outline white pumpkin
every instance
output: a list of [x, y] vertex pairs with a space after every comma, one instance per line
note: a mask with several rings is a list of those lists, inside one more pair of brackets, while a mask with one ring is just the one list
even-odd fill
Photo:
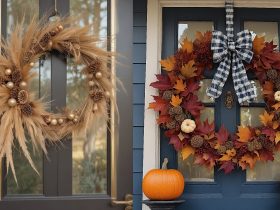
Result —
[[274, 99], [279, 102], [280, 100], [280, 91], [276, 91], [274, 95]]
[[194, 131], [196, 127], [195, 121], [190, 119], [186, 119], [182, 122], [181, 126], [181, 130], [185, 133], [190, 133]]

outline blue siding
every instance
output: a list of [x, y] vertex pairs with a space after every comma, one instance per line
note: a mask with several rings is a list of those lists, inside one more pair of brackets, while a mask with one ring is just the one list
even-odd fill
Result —
[[147, 4], [146, 0], [134, 0], [133, 11], [134, 16], [133, 21], [133, 178], [134, 210], [141, 210], [142, 190], [142, 185], [141, 187], [143, 172], [142, 174], [143, 162], [143, 149], [144, 117], [144, 106], [145, 88], [144, 90], [145, 82], [145, 74], [146, 52], [146, 20]]

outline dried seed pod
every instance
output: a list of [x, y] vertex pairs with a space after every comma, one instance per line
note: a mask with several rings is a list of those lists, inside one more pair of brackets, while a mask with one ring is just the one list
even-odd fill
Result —
[[21, 112], [25, 115], [27, 116], [31, 116], [33, 114], [33, 110], [32, 106], [28, 103], [26, 104], [24, 104], [20, 106]]
[[88, 67], [88, 72], [89, 74], [93, 74], [95, 75], [96, 73], [100, 71], [101, 65], [101, 61], [98, 59], [94, 59], [90, 64]]
[[24, 63], [28, 63], [31, 59], [32, 55], [33, 57], [33, 52], [31, 51], [26, 52], [24, 54], [23, 61]]
[[178, 106], [176, 107], [171, 107], [169, 110], [169, 114], [172, 115], [178, 115], [183, 113], [182, 107]]
[[277, 70], [273, 69], [271, 69], [267, 71], [266, 74], [269, 80], [271, 81], [275, 81], [276, 80], [278, 75]]
[[6, 84], [5, 80], [6, 81], [4, 77], [0, 77], [0, 85], [5, 85]]
[[19, 103], [22, 104], [26, 104], [28, 102], [29, 98], [28, 92], [25, 90], [21, 90], [20, 92], [19, 90], [18, 97], [17, 98]]
[[11, 75], [11, 78], [12, 82], [17, 83], [19, 83], [22, 79], [22, 75], [20, 71], [18, 70], [14, 70]]
[[227, 147], [223, 145], [219, 147], [217, 151], [218, 151], [219, 154], [223, 154], [226, 153], [227, 148], [225, 148]]
[[181, 124], [185, 119], [187, 119], [186, 115], [183, 113], [182, 114], [176, 115], [175, 116], [175, 120]]
[[176, 121], [172, 120], [174, 121], [171, 121], [166, 123], [166, 127], [169, 129], [174, 129], [176, 126]]
[[47, 46], [48, 43], [51, 38], [51, 35], [48, 33], [46, 33], [46, 35], [45, 33], [39, 42], [39, 44], [43, 46], [43, 47]]
[[90, 95], [94, 102], [97, 102], [103, 99], [104, 97], [104, 92], [102, 90], [98, 89], [95, 89], [90, 91]]
[[53, 30], [49, 32], [50, 36], [54, 37], [55, 36], [59, 33], [57, 32], [59, 31]]
[[228, 150], [233, 148], [234, 146], [233, 141], [228, 140], [228, 141], [225, 142], [226, 149]]
[[162, 98], [166, 100], [171, 100], [173, 93], [173, 91], [167, 90], [165, 91], [164, 92]]
[[61, 43], [61, 46], [64, 53], [70, 55], [72, 50], [72, 44], [69, 42], [65, 42]]

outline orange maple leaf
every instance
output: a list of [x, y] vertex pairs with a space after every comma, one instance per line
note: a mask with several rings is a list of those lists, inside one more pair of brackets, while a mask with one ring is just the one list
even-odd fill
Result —
[[264, 41], [265, 43], [265, 37], [263, 36], [261, 37], [257, 35], [254, 40], [253, 43], [253, 50], [255, 54], [260, 54], [260, 53], [264, 47], [265, 46]]
[[265, 81], [264, 85], [263, 86], [263, 94], [266, 95], [272, 95], [274, 93], [273, 88], [273, 83], [270, 81]]
[[268, 126], [272, 124], [272, 119], [273, 121], [274, 114], [270, 114], [266, 112], [268, 111], [265, 111], [264, 114], [260, 115], [259, 116], [260, 120], [264, 126]]
[[187, 51], [187, 53], [192, 53], [193, 49], [193, 45], [192, 41], [189, 41], [186, 37], [181, 44], [180, 42], [181, 48], [185, 51]]
[[175, 89], [182, 92], [185, 90], [186, 86], [186, 85], [182, 79], [181, 78], [177, 80], [175, 86], [174, 84], [174, 89]]
[[195, 35], [196, 39], [200, 40], [200, 42], [203, 38], [203, 34], [201, 32], [197, 31]]
[[180, 96], [175, 96], [173, 94], [170, 102], [170, 104], [171, 104], [175, 107], [179, 106], [182, 102], [182, 98], [178, 97]]
[[195, 66], [194, 67], [195, 61], [193, 60], [191, 60], [180, 69], [182, 70], [180, 70], [182, 75], [187, 78], [191, 78], [197, 76], [196, 71], [197, 70]]
[[252, 135], [250, 129], [248, 127], [238, 126], [238, 130], [237, 135], [239, 138], [238, 140], [241, 142], [245, 143], [248, 142]]
[[175, 59], [174, 56], [171, 56], [166, 59], [160, 61], [160, 63], [163, 69], [167, 71], [172, 71], [174, 68], [175, 63]]
[[239, 161], [239, 166], [241, 166], [242, 170], [245, 170], [247, 167], [248, 166], [252, 169], [253, 169], [258, 158], [259, 157], [252, 157], [251, 155], [245, 154]]
[[195, 149], [192, 147], [188, 145], [184, 147], [181, 151], [181, 153], [183, 160], [187, 159], [189, 156], [195, 153]]
[[280, 102], [277, 103], [272, 106], [275, 110], [278, 110], [280, 107]]

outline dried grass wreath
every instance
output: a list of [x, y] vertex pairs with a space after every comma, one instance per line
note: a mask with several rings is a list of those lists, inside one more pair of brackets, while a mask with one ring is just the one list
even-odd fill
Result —
[[[81, 27], [72, 25], [73, 18], [68, 18], [62, 19], [51, 22], [37, 22], [34, 18], [25, 30], [22, 24], [17, 24], [8, 41], [2, 41], [2, 53], [0, 56], [0, 142], [0, 161], [6, 156], [6, 163], [7, 169], [11, 168], [13, 174], [16, 181], [16, 175], [13, 160], [13, 149], [14, 141], [17, 141], [24, 155], [34, 170], [37, 171], [31, 157], [27, 147], [27, 136], [29, 136], [33, 147], [37, 149], [41, 149], [47, 154], [46, 141], [57, 142], [73, 132], [79, 132], [88, 130], [97, 117], [107, 117], [107, 102], [113, 99], [111, 92], [113, 87], [112, 76], [108, 67], [108, 63], [112, 54], [98, 47], [100, 40], [89, 33], [90, 26]], [[40, 99], [35, 99], [34, 94], [29, 88], [30, 82], [34, 75], [31, 70], [37, 60], [42, 56], [52, 51], [56, 50], [68, 56], [73, 57], [75, 64], [84, 64], [83, 72], [87, 78], [88, 88], [89, 94], [81, 106], [73, 110], [66, 109], [61, 113], [56, 114], [46, 111], [47, 105]]]

